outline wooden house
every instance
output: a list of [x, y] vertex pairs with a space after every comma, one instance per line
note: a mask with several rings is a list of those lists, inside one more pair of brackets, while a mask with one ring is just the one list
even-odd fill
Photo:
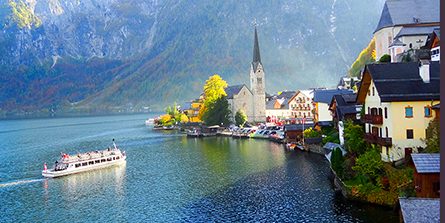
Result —
[[412, 160], [410, 163], [414, 168], [414, 178], [413, 176], [414, 185], [417, 197], [428, 198], [440, 198], [440, 153], [418, 153], [416, 154], [411, 154]]

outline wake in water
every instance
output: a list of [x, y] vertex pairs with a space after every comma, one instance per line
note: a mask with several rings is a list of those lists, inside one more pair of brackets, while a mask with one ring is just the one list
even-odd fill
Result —
[[24, 179], [22, 180], [18, 180], [10, 182], [2, 183], [0, 183], [0, 188], [7, 187], [9, 187], [19, 185], [31, 183], [38, 182], [40, 182], [46, 179]]

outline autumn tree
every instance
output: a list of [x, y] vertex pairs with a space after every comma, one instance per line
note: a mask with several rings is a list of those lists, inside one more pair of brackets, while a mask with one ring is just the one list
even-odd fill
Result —
[[208, 109], [220, 98], [227, 95], [224, 89], [228, 86], [226, 81], [225, 81], [217, 74], [215, 74], [209, 78], [206, 82], [203, 88], [204, 96], [203, 106], [201, 108], [199, 112], [199, 118], [203, 120], [203, 118]]

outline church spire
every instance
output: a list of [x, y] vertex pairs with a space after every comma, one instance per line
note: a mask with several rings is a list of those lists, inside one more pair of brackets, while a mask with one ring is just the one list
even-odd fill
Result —
[[253, 56], [253, 63], [259, 63], [257, 62], [261, 63], [260, 53], [258, 39], [257, 30], [255, 25], [254, 41]]

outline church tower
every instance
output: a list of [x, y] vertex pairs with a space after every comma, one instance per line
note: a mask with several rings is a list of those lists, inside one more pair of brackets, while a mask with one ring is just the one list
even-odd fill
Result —
[[252, 105], [253, 115], [253, 120], [250, 121], [259, 122], [266, 122], [265, 111], [265, 75], [262, 63], [261, 61], [257, 30], [255, 26], [254, 40], [253, 55], [253, 60], [251, 65], [250, 74], [250, 85], [251, 91], [253, 95]]

